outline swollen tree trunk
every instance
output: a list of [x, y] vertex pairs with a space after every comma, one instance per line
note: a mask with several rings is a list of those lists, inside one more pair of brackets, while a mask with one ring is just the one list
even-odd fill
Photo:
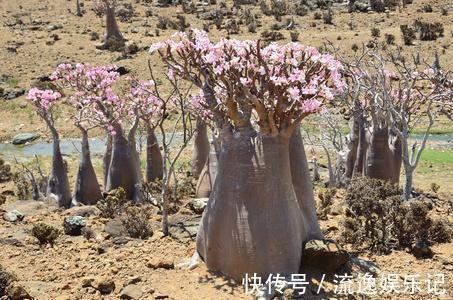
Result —
[[293, 187], [300, 207], [303, 218], [305, 234], [307, 240], [316, 239], [322, 239], [323, 237], [317, 218], [312, 181], [311, 183], [309, 168], [300, 129], [296, 129], [291, 136], [289, 147], [290, 154], [290, 164]]
[[253, 138], [254, 130], [249, 129], [238, 129], [235, 133], [223, 138], [218, 171], [213, 190], [202, 218], [197, 237], [197, 251], [210, 270], [218, 271], [240, 281], [246, 273], [251, 274], [255, 273], [259, 276], [267, 278], [270, 273], [298, 273], [301, 259], [302, 244], [306, 237], [303, 219], [298, 201], [293, 187], [289, 154], [289, 137], [274, 137], [265, 136], [258, 140]]
[[195, 133], [194, 140], [192, 156], [192, 173], [196, 179], [199, 177], [206, 163], [210, 151], [210, 147], [206, 124], [201, 118], [197, 118], [197, 129]]
[[218, 165], [218, 150], [215, 145], [215, 141], [213, 141], [210, 146], [210, 149], [208, 157], [202, 170], [197, 182], [195, 197], [198, 198], [205, 198], [209, 197], [213, 187], [217, 173]]
[[124, 40], [122, 35], [119, 29], [115, 16], [115, 12], [114, 7], [106, 4], [106, 12], [105, 10], [106, 18], [106, 32], [105, 41], [108, 45], [110, 42], [119, 43], [124, 43]]
[[50, 129], [52, 133], [53, 139], [53, 148], [52, 167], [47, 189], [47, 195], [50, 196], [52, 195], [56, 197], [59, 207], [69, 208], [71, 203], [71, 195], [67, 173], [67, 168], [63, 160], [60, 148], [60, 143], [59, 136], [54, 126], [48, 123]]
[[146, 178], [148, 182], [154, 181], [157, 179], [163, 179], [163, 160], [158, 141], [157, 140], [154, 129], [148, 125], [147, 128], [147, 153], [146, 151], [147, 159], [146, 174]]
[[374, 127], [370, 136], [369, 146], [367, 150], [366, 161], [365, 175], [372, 178], [389, 181], [395, 183], [394, 181], [395, 167], [392, 153], [391, 152], [389, 144], [389, 137], [388, 128], [385, 126], [381, 128]]
[[140, 170], [138, 164], [138, 154], [136, 150], [123, 135], [123, 130], [118, 124], [115, 129], [115, 134], [113, 135], [111, 160], [107, 180], [106, 191], [110, 191], [117, 188], [121, 187], [125, 190], [127, 199], [135, 201], [139, 201], [140, 197], [140, 187], [139, 189], [140, 180], [138, 174], [140, 174]]
[[106, 149], [104, 154], [103, 157], [103, 164], [104, 186], [104, 190], [106, 190], [107, 182], [112, 154], [113, 139], [111, 134], [109, 133], [107, 137], [106, 145]]
[[102, 199], [102, 194], [91, 160], [89, 147], [88, 134], [86, 130], [81, 129], [82, 135], [82, 148], [80, 161], [79, 168], [76, 181], [75, 189], [73, 199], [73, 205], [80, 203], [87, 205], [92, 205], [96, 204], [98, 200]]

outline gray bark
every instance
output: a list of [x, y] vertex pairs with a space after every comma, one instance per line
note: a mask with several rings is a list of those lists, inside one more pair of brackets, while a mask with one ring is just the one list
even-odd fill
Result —
[[81, 129], [82, 135], [82, 148], [80, 162], [76, 182], [74, 194], [73, 199], [73, 204], [80, 203], [87, 205], [92, 205], [96, 204], [98, 200], [102, 199], [102, 194], [91, 160], [89, 147], [88, 134], [86, 130]]
[[67, 168], [65, 164], [61, 153], [59, 136], [56, 129], [49, 121], [48, 125], [52, 133], [53, 141], [53, 146], [52, 167], [47, 189], [47, 195], [49, 196], [54, 195], [58, 201], [58, 205], [61, 207], [69, 208], [71, 203], [71, 195], [67, 173]]
[[241, 280], [245, 273], [266, 277], [270, 274], [297, 273], [301, 262], [302, 244], [306, 237], [303, 219], [292, 181], [289, 153], [289, 137], [269, 137], [253, 138], [254, 130], [242, 128], [222, 141], [218, 171], [213, 190], [202, 218], [197, 237], [197, 250], [209, 269], [223, 273], [237, 280]]
[[146, 174], [146, 178], [148, 182], [154, 181], [157, 179], [163, 179], [163, 160], [158, 141], [157, 140], [154, 129], [150, 126], [147, 126], [147, 153], [146, 151], [147, 159]]

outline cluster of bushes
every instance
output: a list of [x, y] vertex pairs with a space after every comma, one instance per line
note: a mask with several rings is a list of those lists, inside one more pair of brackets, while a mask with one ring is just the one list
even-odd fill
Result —
[[416, 38], [416, 34], [419, 33], [419, 39], [423, 41], [434, 41], [436, 40], [444, 35], [444, 28], [442, 24], [438, 22], [432, 23], [424, 22], [420, 20], [415, 20], [413, 26], [405, 25], [401, 25], [400, 27], [405, 45], [411, 45]]
[[416, 199], [404, 202], [401, 197], [401, 190], [395, 185], [388, 182], [364, 177], [352, 179], [345, 198], [347, 208], [342, 235], [344, 242], [351, 243], [355, 249], [366, 249], [382, 253], [387, 253], [393, 249], [403, 249], [410, 246], [419, 241], [429, 244], [440, 242], [448, 242], [451, 238], [451, 229], [443, 221], [432, 219], [428, 214], [433, 205], [428, 202]]

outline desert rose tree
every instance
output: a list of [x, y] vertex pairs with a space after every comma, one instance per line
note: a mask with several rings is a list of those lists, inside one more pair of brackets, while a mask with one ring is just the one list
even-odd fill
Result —
[[[451, 106], [453, 102], [453, 80], [450, 71], [445, 72], [440, 69], [434, 69], [427, 65], [423, 66], [407, 63], [398, 50], [392, 53], [371, 53], [369, 68], [362, 67], [361, 71], [365, 76], [363, 88], [367, 93], [372, 104], [389, 126], [391, 131], [400, 142], [400, 153], [405, 176], [404, 189], [404, 197], [407, 201], [412, 196], [413, 174], [418, 165], [421, 155], [424, 150], [433, 125], [438, 120], [438, 116]], [[414, 142], [411, 146], [409, 139], [416, 127], [423, 129], [423, 136], [420, 143]], [[396, 71], [390, 71], [386, 68], [390, 68]]]
[[[107, 149], [105, 172], [106, 176], [105, 183], [105, 190], [109, 191], [121, 187], [125, 189], [127, 198], [136, 201], [140, 199], [139, 185], [141, 178], [138, 154], [136, 148], [135, 136], [140, 119], [136, 102], [131, 102], [127, 95], [117, 94], [114, 89], [118, 83], [120, 74], [116, 70], [116, 66], [92, 66], [88, 64], [78, 64], [74, 66], [65, 64], [59, 67], [53, 75], [54, 79], [60, 82], [68, 88], [72, 88], [74, 93], [68, 101], [78, 110], [85, 106], [86, 116], [82, 118], [90, 126], [97, 126], [105, 129], [111, 142], [111, 152]], [[124, 129], [129, 124], [129, 131]]]
[[240, 41], [223, 39], [217, 43], [211, 42], [205, 32], [195, 30], [191, 35], [180, 34], [175, 38], [153, 45], [151, 51], [157, 51], [174, 75], [190, 81], [200, 89], [200, 105], [210, 114], [219, 133], [221, 147], [216, 180], [197, 235], [197, 251], [210, 270], [221, 272], [238, 280], [242, 279], [245, 273], [256, 273], [260, 276], [266, 276], [272, 273], [297, 273], [301, 262], [302, 245], [307, 239], [322, 237], [316, 218], [313, 196], [296, 191], [305, 183], [308, 174], [294, 173], [295, 160], [302, 162], [303, 148], [298, 151], [293, 149], [302, 146], [299, 131], [300, 123], [307, 115], [318, 112], [325, 99], [330, 99], [343, 88], [339, 70], [341, 65], [328, 54], [321, 54], [314, 48], [294, 43], [283, 45], [271, 44], [265, 47], [258, 41]]
[[53, 142], [53, 148], [52, 165], [47, 188], [47, 195], [55, 197], [59, 206], [68, 208], [71, 203], [71, 196], [67, 172], [67, 168], [63, 160], [60, 148], [60, 141], [59, 134], [55, 125], [55, 121], [54, 117], [55, 113], [55, 107], [61, 98], [61, 94], [58, 92], [50, 90], [41, 90], [37, 88], [33, 88], [28, 92], [27, 99], [34, 105], [36, 112], [45, 122], [51, 133]]
[[116, 20], [115, 15], [116, 0], [93, 0], [93, 6], [95, 11], [98, 16], [103, 16], [105, 13], [106, 19], [106, 33], [104, 39], [104, 43], [100, 48], [115, 50], [121, 48], [124, 44], [125, 41], [120, 31]]

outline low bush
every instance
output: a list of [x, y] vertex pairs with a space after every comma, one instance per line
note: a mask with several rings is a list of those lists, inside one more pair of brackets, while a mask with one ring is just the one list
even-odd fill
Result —
[[350, 243], [356, 249], [366, 249], [382, 253], [387, 253], [394, 249], [401, 249], [412, 246], [415, 242], [420, 241], [430, 244], [449, 241], [451, 237], [451, 230], [444, 222], [432, 220], [428, 215], [431, 208], [428, 202], [416, 199], [408, 201], [402, 201], [401, 192], [398, 187], [388, 182], [364, 177], [352, 179], [345, 198], [347, 209], [346, 218], [343, 224], [342, 238], [344, 242]]
[[129, 236], [133, 238], [147, 239], [148, 237], [152, 236], [153, 233], [149, 219], [150, 219], [151, 215], [151, 210], [144, 206], [140, 206], [130, 205], [125, 208], [124, 214], [121, 217], [121, 221]]
[[0, 297], [2, 297], [6, 295], [6, 290], [11, 283], [16, 280], [16, 276], [12, 273], [9, 272], [0, 265]]
[[49, 244], [52, 246], [54, 245], [57, 238], [61, 235], [61, 231], [58, 229], [50, 225], [43, 223], [38, 223], [33, 226], [31, 230], [31, 235], [38, 239], [39, 244], [42, 245]]
[[412, 45], [414, 40], [416, 39], [416, 33], [415, 29], [407, 25], [402, 25], [401, 24], [400, 29], [402, 33], [403, 39], [405, 45]]
[[110, 192], [105, 198], [97, 202], [97, 207], [100, 211], [100, 216], [107, 218], [113, 218], [118, 215], [122, 212], [126, 203], [127, 203], [126, 194], [123, 188], [120, 187]]

